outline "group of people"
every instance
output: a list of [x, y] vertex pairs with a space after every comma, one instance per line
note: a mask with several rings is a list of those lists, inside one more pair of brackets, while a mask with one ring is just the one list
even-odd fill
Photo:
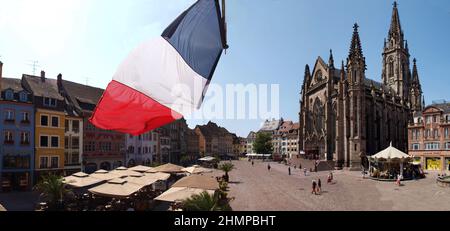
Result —
[[312, 190], [311, 194], [320, 195], [321, 191], [321, 188], [322, 186], [320, 178], [319, 177], [317, 181], [315, 180], [312, 181]]

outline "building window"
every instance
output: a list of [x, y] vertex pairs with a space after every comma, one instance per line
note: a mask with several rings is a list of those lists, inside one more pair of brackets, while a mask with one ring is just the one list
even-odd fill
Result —
[[20, 122], [25, 123], [29, 123], [30, 122], [29, 113], [27, 112], [22, 112], [22, 121]]
[[46, 115], [41, 115], [40, 122], [41, 126], [49, 126], [48, 120], [48, 116]]
[[439, 136], [439, 132], [437, 128], [435, 131], [434, 129], [434, 138], [438, 138]]
[[440, 147], [439, 143], [433, 142], [435, 143], [426, 143], [425, 146], [425, 150], [439, 150], [439, 145]]
[[67, 136], [65, 136], [65, 140], [64, 145], [65, 149], [69, 149], [69, 137]]
[[29, 132], [22, 132], [21, 135], [21, 144], [24, 145], [29, 145], [30, 143], [30, 136]]
[[86, 142], [84, 146], [84, 151], [90, 152], [91, 151], [95, 151], [95, 142], [91, 141], [87, 142]]
[[30, 168], [30, 157], [26, 156], [19, 156], [5, 155], [3, 158], [3, 168], [6, 169], [26, 169]]
[[420, 150], [420, 144], [416, 143], [414, 144], [412, 144], [412, 150]]
[[39, 163], [40, 169], [47, 169], [48, 167], [48, 162], [49, 158], [46, 156], [41, 156], [40, 159], [40, 165]]
[[52, 136], [51, 139], [51, 147], [54, 148], [58, 148], [59, 146], [59, 136]]
[[59, 116], [53, 116], [51, 117], [52, 121], [52, 127], [59, 127]]
[[14, 144], [13, 133], [10, 131], [5, 131], [4, 136], [4, 143], [7, 144]]
[[25, 102], [29, 100], [28, 99], [27, 93], [23, 92], [21, 92], [19, 96], [21, 102]]
[[80, 125], [78, 120], [74, 120], [73, 122], [72, 120], [72, 130], [74, 133], [78, 133], [80, 130]]
[[435, 114], [433, 117], [433, 123], [436, 123], [437, 121], [437, 116]]
[[5, 122], [14, 122], [14, 111], [10, 110], [6, 110], [5, 113]]
[[47, 136], [40, 136], [40, 147], [49, 147], [49, 137]]
[[79, 149], [80, 146], [79, 137], [72, 137], [72, 149]]
[[427, 116], [426, 119], [426, 124], [431, 124], [432, 118], [431, 116]]
[[57, 105], [57, 101], [56, 99], [44, 97], [44, 106], [52, 107], [56, 107]]
[[445, 134], [445, 138], [448, 138], [449, 136], [449, 128], [447, 128], [449, 127], [445, 128], [444, 132]]
[[447, 142], [446, 145], [446, 150], [450, 150], [450, 142]]
[[59, 157], [57, 156], [53, 156], [55, 157], [51, 157], [51, 163], [50, 167], [53, 168], [58, 168], [59, 166]]

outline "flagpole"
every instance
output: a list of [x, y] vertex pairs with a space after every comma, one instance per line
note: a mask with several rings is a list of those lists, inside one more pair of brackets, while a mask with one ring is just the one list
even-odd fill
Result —
[[224, 45], [225, 53], [226, 55], [226, 51], [229, 47], [227, 41], [227, 31], [226, 14], [226, 0], [222, 0], [222, 20], [224, 32], [224, 42], [225, 43]]

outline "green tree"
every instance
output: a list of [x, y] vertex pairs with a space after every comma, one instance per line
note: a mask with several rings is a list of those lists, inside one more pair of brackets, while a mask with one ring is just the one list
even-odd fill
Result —
[[255, 140], [253, 144], [253, 150], [255, 153], [262, 154], [271, 154], [273, 153], [272, 138], [270, 135], [271, 134], [263, 133], [258, 133]]
[[234, 169], [234, 165], [231, 163], [228, 162], [221, 164], [219, 167], [220, 170], [224, 171], [225, 175], [225, 177], [224, 177], [226, 182], [229, 182], [229, 177], [228, 173], [232, 171]]
[[50, 210], [64, 210], [64, 199], [68, 196], [71, 191], [66, 188], [62, 177], [54, 174], [50, 174], [46, 176], [43, 176], [40, 182], [36, 185], [36, 189], [40, 192], [42, 197], [44, 198], [47, 203]]
[[205, 191], [200, 194], [196, 195], [194, 195], [190, 198], [183, 201], [181, 207], [184, 211], [231, 211], [231, 208], [228, 203], [224, 204], [220, 204], [220, 193], [218, 189], [214, 194], [215, 195], [210, 195], [209, 193]]

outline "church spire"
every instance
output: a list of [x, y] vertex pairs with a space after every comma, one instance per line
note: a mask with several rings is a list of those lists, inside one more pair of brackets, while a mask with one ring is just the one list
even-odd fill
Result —
[[306, 63], [305, 70], [304, 78], [304, 82], [303, 84], [306, 89], [308, 85], [309, 86], [311, 78], [310, 69], [309, 65], [307, 64]]
[[350, 50], [349, 58], [362, 58], [363, 56], [362, 48], [358, 30], [359, 27], [357, 23], [355, 23], [353, 28], [354, 28], [352, 39], [351, 43]]
[[412, 82], [413, 86], [417, 85], [418, 87], [420, 84], [419, 77], [417, 67], [417, 61], [414, 57], [413, 62], [413, 72], [412, 74], [413, 78]]
[[[397, 5], [398, 5], [396, 1], [395, 0], [393, 6], [393, 11], [392, 15], [390, 28], [389, 32], [388, 39], [391, 43], [391, 45], [400, 45], [400, 47], [403, 47], [404, 43], [403, 38], [403, 32], [401, 28], [401, 26], [399, 14]], [[395, 44], [392, 44], [392, 40], [393, 42]]]
[[345, 72], [344, 61], [342, 60], [341, 66], [340, 79], [343, 83], [345, 80]]
[[332, 49], [330, 49], [330, 53], [329, 62], [328, 63], [330, 68], [333, 69], [335, 68], [334, 64], [334, 60], [333, 56]]

